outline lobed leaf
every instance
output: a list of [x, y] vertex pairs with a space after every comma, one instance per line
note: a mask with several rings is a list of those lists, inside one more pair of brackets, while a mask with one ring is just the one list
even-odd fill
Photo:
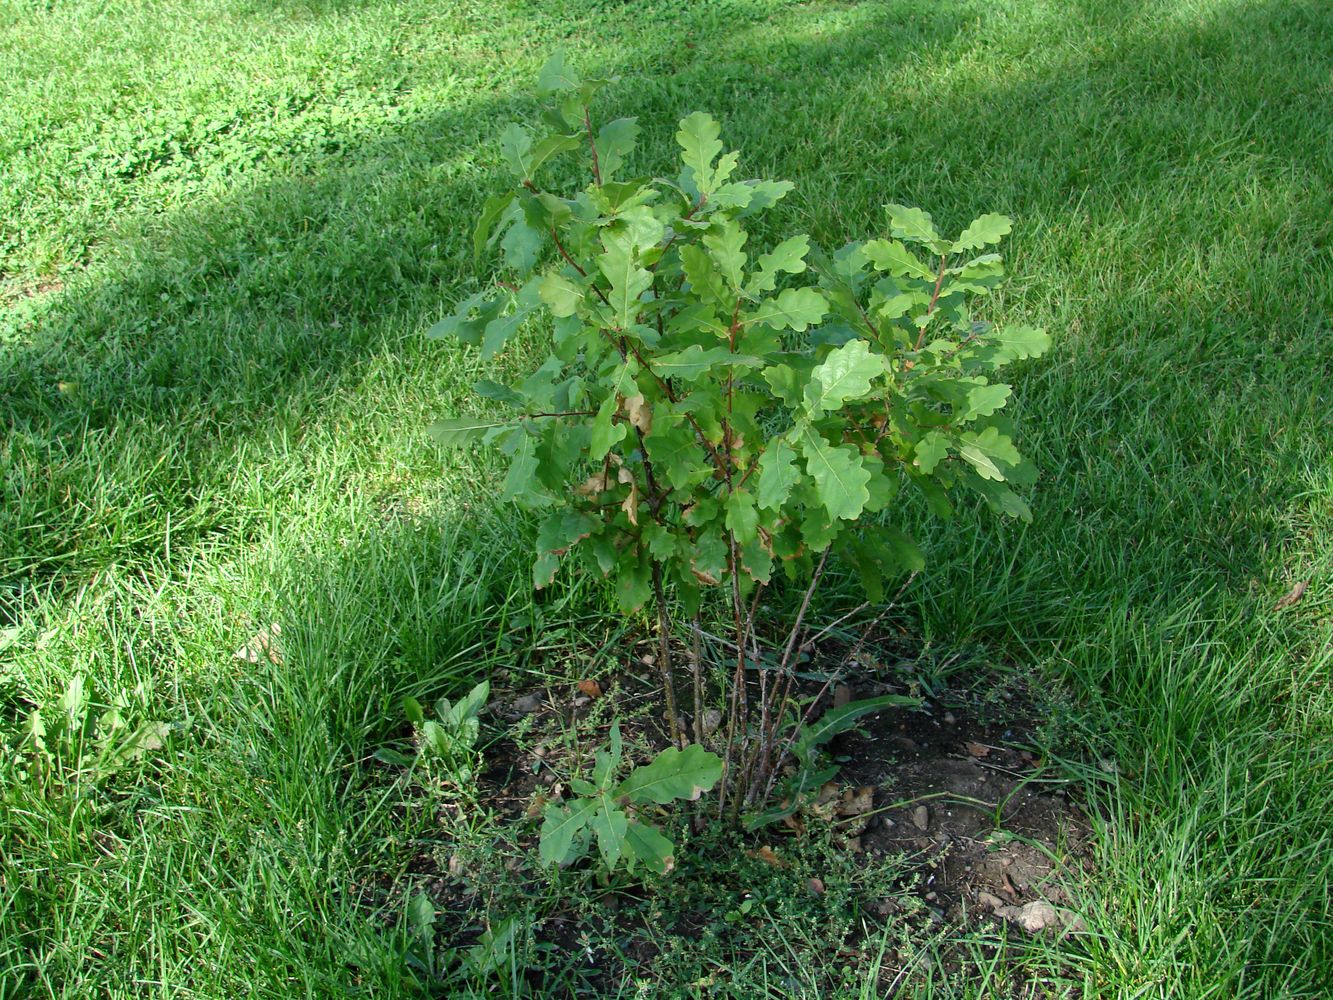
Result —
[[975, 387], [967, 393], [966, 402], [959, 416], [959, 420], [966, 422], [981, 416], [991, 416], [1004, 406], [1011, 394], [1011, 387], [1003, 382]]
[[772, 442], [759, 460], [759, 474], [757, 488], [757, 503], [760, 508], [776, 511], [782, 507], [801, 475], [795, 463], [796, 452], [786, 440], [781, 438]]
[[949, 245], [943, 243], [930, 215], [919, 208], [890, 204], [885, 206], [889, 217], [892, 237], [928, 245], [937, 252], [941, 252], [940, 247]]
[[440, 444], [446, 447], [459, 447], [480, 441], [497, 429], [515, 427], [514, 423], [486, 418], [470, 417], [460, 417], [436, 420], [429, 428], [429, 433]]
[[629, 821], [625, 812], [615, 806], [607, 799], [603, 797], [598, 802], [598, 806], [589, 819], [589, 824], [595, 836], [602, 859], [608, 869], [613, 869], [621, 857], [625, 842]]
[[638, 262], [635, 246], [631, 240], [622, 234], [608, 234], [603, 237], [604, 252], [597, 259], [599, 268], [610, 283], [610, 290], [607, 297], [616, 325], [623, 330], [632, 326], [638, 313], [639, 298], [652, 285], [652, 274]]
[[706, 196], [712, 192], [714, 185], [713, 161], [723, 149], [720, 139], [720, 127], [717, 121], [704, 112], [696, 111], [681, 120], [676, 139], [682, 150], [682, 161], [691, 174], [694, 184], [701, 195]]
[[571, 805], [551, 803], [544, 810], [544, 821], [539, 834], [539, 856], [545, 864], [564, 864], [571, 860], [572, 850], [576, 836], [587, 826], [598, 806], [598, 799], [578, 799]]
[[758, 269], [749, 282], [746, 291], [752, 295], [774, 291], [778, 273], [796, 274], [804, 272], [807, 266], [805, 258], [809, 251], [809, 237], [802, 234], [784, 240], [767, 253], [760, 255], [756, 262]]
[[986, 214], [975, 220], [952, 245], [951, 252], [956, 253], [979, 249], [989, 245], [997, 244], [1012, 231], [1012, 222], [1008, 217], [998, 214]]
[[640, 130], [636, 118], [620, 118], [609, 122], [600, 129], [594, 144], [598, 157], [600, 174], [604, 185], [618, 172], [627, 157], [633, 150]]
[[970, 431], [960, 435], [958, 450], [960, 456], [971, 465], [986, 480], [1003, 481], [1006, 477], [1001, 465], [1018, 465], [1022, 460], [1011, 439], [995, 427], [988, 427], [979, 432]]
[[624, 840], [625, 855], [632, 870], [635, 861], [642, 863], [648, 869], [658, 874], [664, 874], [673, 868], [674, 844], [651, 826], [636, 820], [631, 820], [627, 827]]
[[822, 294], [814, 288], [807, 287], [798, 289], [786, 288], [777, 297], [763, 300], [754, 311], [743, 314], [741, 321], [743, 325], [764, 324], [781, 329], [790, 329], [799, 332], [819, 323], [828, 312], [828, 303]]
[[896, 276], [910, 276], [934, 281], [935, 274], [918, 259], [901, 241], [893, 240], [875, 239], [864, 244], [863, 251], [875, 269]]
[[873, 380], [885, 372], [887, 363], [882, 355], [871, 353], [865, 340], [857, 339], [833, 350], [824, 361], [813, 369], [804, 397], [806, 408], [815, 415], [840, 409], [847, 399], [858, 399], [870, 393]]
[[683, 750], [673, 747], [661, 751], [651, 763], [636, 768], [620, 785], [615, 793], [616, 797], [625, 797], [637, 804], [649, 803], [665, 804], [678, 799], [695, 800], [703, 792], [711, 789], [722, 776], [723, 765], [721, 757], [697, 744], [691, 744]]
[[806, 459], [807, 471], [813, 479], [818, 497], [831, 519], [856, 520], [869, 500], [868, 484], [870, 477], [861, 460], [860, 452], [852, 445], [831, 446], [817, 432], [807, 425], [801, 439], [802, 451]]
[[540, 70], [537, 82], [537, 93], [539, 97], [546, 98], [562, 92], [577, 90], [582, 84], [582, 79], [567, 65], [564, 50], [556, 50]]
[[559, 557], [595, 530], [599, 522], [590, 515], [576, 510], [566, 509], [553, 512], [544, 520], [538, 531], [537, 548], [538, 557], [533, 572], [535, 589], [542, 589], [551, 583], [557, 567]]

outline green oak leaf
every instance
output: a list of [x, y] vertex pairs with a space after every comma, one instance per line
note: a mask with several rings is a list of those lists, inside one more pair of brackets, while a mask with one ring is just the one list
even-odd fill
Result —
[[501, 494], [502, 499], [517, 502], [524, 506], [533, 507], [548, 504], [550, 500], [539, 490], [537, 477], [539, 466], [535, 441], [529, 434], [522, 434], [503, 484]]
[[770, 208], [794, 189], [795, 185], [791, 181], [754, 180], [743, 182], [753, 190], [747, 205], [738, 213], [742, 217], [751, 216]]
[[516, 307], [510, 314], [498, 316], [485, 325], [483, 334], [480, 355], [483, 360], [488, 360], [496, 354], [520, 328], [523, 322], [538, 308], [540, 301], [538, 291], [539, 283], [534, 280], [525, 284], [516, 297]]
[[701, 377], [715, 365], [757, 367], [762, 366], [762, 359], [748, 355], [734, 354], [722, 347], [705, 349], [696, 344], [683, 350], [660, 356], [652, 362], [652, 370], [662, 378], [672, 377], [692, 381]]
[[582, 137], [578, 135], [554, 135], [546, 138], [533, 145], [527, 163], [528, 172], [524, 179], [532, 177], [546, 161], [557, 154], [579, 148], [582, 144]]
[[911, 276], [934, 281], [936, 275], [919, 260], [901, 241], [877, 239], [866, 243], [863, 248], [865, 254], [876, 270], [888, 273], [893, 276]]
[[757, 488], [757, 504], [761, 509], [778, 511], [786, 501], [801, 474], [795, 463], [796, 452], [786, 440], [780, 438], [770, 444], [759, 460], [759, 472]]
[[795, 407], [802, 397], [803, 384], [801, 376], [789, 365], [780, 364], [767, 366], [761, 373], [775, 395], [790, 407]]
[[659, 411], [655, 412], [651, 430], [644, 438], [644, 445], [654, 465], [675, 490], [688, 490], [710, 477], [713, 467], [709, 462], [693, 431], [679, 414]]
[[975, 220], [952, 245], [951, 252], [956, 253], [979, 249], [989, 245], [997, 244], [1012, 231], [1012, 222], [1008, 217], [998, 214], [986, 214]]
[[622, 235], [607, 234], [603, 239], [604, 253], [597, 257], [598, 267], [612, 286], [607, 298], [617, 326], [623, 330], [633, 325], [639, 309], [639, 298], [652, 284], [652, 274], [638, 262], [633, 243]]
[[857, 338], [833, 350], [822, 363], [815, 367], [805, 391], [805, 406], [814, 415], [839, 410], [847, 399], [861, 399], [871, 391], [872, 381], [886, 371], [886, 361], [882, 355], [871, 353], [865, 341]]
[[958, 454], [966, 461], [985, 479], [1003, 481], [1006, 477], [999, 464], [1018, 465], [1022, 460], [1011, 439], [995, 427], [987, 427], [979, 432], [968, 431], [958, 437]]
[[[455, 337], [464, 344], [474, 344], [478, 342], [485, 324], [498, 314], [507, 300], [507, 296], [491, 297], [493, 293], [489, 290], [482, 290], [471, 295], [457, 304], [453, 312], [430, 327], [426, 334], [428, 339], [443, 339]], [[472, 314], [475, 310], [480, 312], [475, 318]]]
[[1011, 395], [1011, 388], [1008, 384], [997, 383], [974, 387], [967, 393], [965, 406], [959, 416], [959, 420], [966, 422], [982, 416], [991, 416], [1003, 407]]
[[501, 153], [511, 171], [517, 179], [522, 180], [530, 177], [530, 157], [533, 142], [531, 132], [516, 123], [510, 123], [501, 134], [500, 141]]
[[617, 568], [616, 587], [617, 601], [622, 612], [628, 614], [638, 610], [652, 597], [651, 564], [647, 554], [634, 551], [627, 551], [621, 555]]
[[621, 856], [629, 820], [625, 812], [612, 804], [610, 800], [603, 797], [598, 800], [598, 806], [589, 819], [589, 825], [596, 838], [601, 857], [608, 869], [613, 869]]
[[533, 572], [535, 590], [543, 589], [551, 583], [558, 565], [559, 557], [592, 533], [600, 523], [593, 517], [580, 511], [566, 509], [552, 512], [542, 523], [538, 531], [537, 546], [538, 557]]
[[519, 217], [509, 228], [500, 244], [507, 264], [522, 275], [527, 275], [533, 270], [539, 258], [543, 243], [543, 233]]
[[479, 260], [489, 244], [496, 223], [510, 206], [514, 198], [514, 192], [510, 191], [487, 198], [473, 233], [474, 260]]
[[761, 323], [781, 329], [787, 328], [799, 332], [819, 323], [828, 312], [828, 303], [820, 292], [813, 288], [783, 289], [777, 297], [764, 300], [753, 311], [742, 314], [741, 321], [743, 325]]
[[696, 187], [702, 196], [710, 194], [714, 187], [713, 161], [723, 149], [720, 139], [720, 124], [707, 113], [696, 111], [681, 120], [676, 139], [682, 150], [682, 162], [691, 173]]
[[593, 421], [589, 446], [589, 457], [594, 461], [601, 461], [615, 444], [623, 440], [627, 433], [627, 425], [622, 422], [616, 422], [615, 417], [619, 408], [616, 395], [613, 391], [602, 403]]
[[616, 789], [615, 798], [624, 797], [637, 804], [653, 803], [666, 804], [676, 800], [696, 800], [702, 792], [710, 790], [722, 776], [723, 763], [719, 756], [698, 744], [691, 744], [683, 750], [673, 747], [661, 751], [651, 763], [636, 768]]
[[725, 500], [725, 524], [737, 542], [743, 544], [756, 537], [759, 520], [759, 515], [756, 509], [754, 496], [744, 489], [736, 489]]
[[1017, 494], [1005, 483], [988, 480], [979, 475], [966, 478], [965, 484], [983, 496], [990, 510], [1031, 524], [1032, 516], [1031, 509], [1024, 499]]
[[607, 123], [599, 130], [595, 143], [598, 156], [600, 174], [604, 184], [611, 179], [624, 163], [625, 159], [633, 149], [640, 130], [636, 118], [620, 118]]
[[915, 455], [914, 464], [926, 475], [933, 473], [938, 464], [947, 457], [950, 440], [946, 434], [938, 430], [933, 430], [925, 434], [915, 447]]
[[642, 863], [644, 867], [658, 874], [664, 874], [673, 867], [674, 844], [650, 825], [631, 819], [626, 832], [625, 841], [627, 863], [632, 869], [634, 861]]
[[809, 238], [805, 235], [798, 235], [783, 241], [767, 253], [760, 255], [756, 262], [758, 269], [751, 279], [746, 289], [749, 294], [756, 295], [775, 290], [778, 273], [796, 274], [804, 272], [807, 266], [805, 258], [809, 251]]
[[540, 70], [537, 82], [537, 93], [540, 98], [547, 98], [561, 92], [576, 90], [582, 85], [582, 79], [567, 65], [563, 50], [556, 50]]
[[735, 220], [728, 220], [720, 229], [707, 233], [703, 238], [703, 243], [709, 250], [723, 278], [730, 286], [732, 290], [739, 290], [742, 284], [744, 268], [747, 261], [747, 256], [741, 249], [749, 236]]
[[598, 799], [578, 799], [571, 805], [553, 803], [547, 805], [543, 813], [544, 821], [540, 831], [539, 856], [545, 864], [563, 864], [569, 861], [575, 838], [589, 823], [598, 806]]
[[541, 299], [550, 309], [554, 317], [563, 318], [575, 315], [584, 298], [584, 290], [567, 278], [555, 272], [549, 272], [541, 280], [538, 286], [538, 291]]
[[702, 247], [691, 244], [681, 248], [680, 255], [683, 272], [695, 295], [704, 302], [711, 301], [719, 305], [728, 304], [728, 299], [735, 300], [729, 294], [724, 280], [712, 256]]
[[516, 426], [513, 422], [473, 417], [445, 418], [434, 422], [429, 428], [429, 432], [436, 442], [446, 447], [459, 447], [480, 441], [496, 430]]
[[930, 215], [919, 208], [890, 204], [885, 206], [890, 219], [891, 235], [897, 238], [927, 245], [938, 252], [950, 245], [942, 241]]
[[995, 362], [1004, 362], [1038, 357], [1049, 349], [1051, 341], [1045, 330], [1039, 328], [1024, 326], [1013, 326], [996, 330], [981, 338], [979, 343], [995, 348], [997, 352]]
[[806, 425], [801, 438], [802, 452], [806, 459], [807, 471], [813, 479], [818, 497], [831, 519], [856, 520], [869, 500], [868, 484], [870, 477], [861, 460], [860, 452], [852, 445], [831, 446], [812, 428]]

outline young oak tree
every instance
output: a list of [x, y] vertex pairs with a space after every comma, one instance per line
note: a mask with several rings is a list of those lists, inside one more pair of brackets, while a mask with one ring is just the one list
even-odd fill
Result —
[[[800, 233], [765, 247], [750, 244], [748, 224], [793, 190], [790, 182], [739, 178], [739, 156], [723, 149], [718, 122], [698, 111], [679, 122], [680, 174], [674, 179], [628, 175], [639, 126], [633, 118], [594, 123], [589, 103], [606, 81], [580, 79], [558, 54], [540, 73], [538, 94], [554, 102], [539, 133], [511, 123], [499, 141], [515, 187], [486, 201], [473, 238], [479, 259], [498, 239], [507, 275], [459, 304], [429, 335], [473, 345], [489, 360], [527, 321], [549, 316], [552, 349], [544, 362], [516, 386], [479, 382], [478, 395], [513, 408], [512, 418], [460, 417], [438, 421], [432, 431], [442, 443], [496, 445], [510, 458], [502, 496], [542, 513], [533, 572], [534, 587], [548, 587], [562, 561], [575, 560], [612, 580], [625, 613], [651, 604], [658, 623], [657, 665], [667, 724], [677, 746], [687, 742], [678, 701], [687, 689], [697, 736], [708, 693], [698, 655], [690, 659], [689, 676], [678, 676], [670, 640], [673, 604], [696, 623], [707, 592], [723, 595], [737, 659], [725, 696], [727, 740], [717, 809], [734, 817], [766, 800], [799, 738], [792, 679], [810, 600], [833, 552], [858, 572], [869, 601], [882, 602], [886, 579], [922, 568], [922, 553], [887, 517], [904, 485], [922, 491], [933, 513], [950, 515], [949, 487], [972, 489], [999, 513], [1028, 520], [1029, 508], [1013, 487], [1031, 484], [1036, 474], [1015, 448], [1012, 424], [1003, 412], [1012, 388], [994, 377], [1008, 363], [1041, 354], [1050, 343], [1044, 331], [1026, 326], [993, 327], [974, 318], [972, 306], [1001, 283], [1005, 269], [994, 247], [1012, 228], [1004, 215], [984, 215], [951, 240], [920, 209], [887, 205], [888, 236], [850, 244], [825, 257]], [[804, 587], [803, 600], [778, 654], [752, 685], [758, 599], [779, 573]], [[542, 170], [553, 158], [576, 151], [587, 160], [589, 182], [571, 195], [546, 189]]]

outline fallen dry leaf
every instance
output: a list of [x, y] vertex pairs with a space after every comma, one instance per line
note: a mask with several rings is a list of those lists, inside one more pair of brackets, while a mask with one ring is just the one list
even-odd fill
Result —
[[1292, 587], [1290, 591], [1279, 600], [1274, 606], [1274, 610], [1281, 610], [1291, 606], [1300, 601], [1308, 589], [1309, 581], [1299, 581]]
[[875, 788], [869, 785], [860, 787], [854, 792], [849, 789], [842, 794], [837, 810], [840, 817], [857, 817], [869, 811], [873, 808]]
[[251, 663], [258, 663], [263, 658], [275, 665], [282, 665], [283, 659], [278, 643], [282, 627], [277, 623], [272, 623], [266, 629], [262, 629], [253, 636], [250, 641], [236, 651], [233, 658]]
[[577, 689], [584, 695], [591, 699], [599, 698], [603, 693], [601, 686], [596, 680], [590, 679], [586, 679], [577, 682]]
[[779, 857], [770, 846], [764, 845], [758, 849], [748, 852], [751, 856], [763, 861], [771, 866], [784, 869], [789, 867], [788, 863]]
[[524, 813], [524, 818], [530, 820], [538, 818], [542, 813], [548, 800], [539, 788], [534, 793]]

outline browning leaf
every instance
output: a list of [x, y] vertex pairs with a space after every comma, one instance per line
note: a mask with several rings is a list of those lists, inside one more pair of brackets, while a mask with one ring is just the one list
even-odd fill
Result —
[[630, 423], [642, 434], [646, 434], [650, 432], [652, 425], [652, 412], [641, 393], [624, 398], [622, 407]]
[[1282, 597], [1274, 606], [1275, 611], [1284, 609], [1291, 606], [1300, 601], [1308, 589], [1309, 581], [1302, 580], [1296, 583], [1287, 594]]
[[278, 623], [273, 623], [258, 632], [234, 654], [234, 658], [251, 663], [258, 663], [263, 658], [275, 665], [282, 665], [283, 659], [278, 642], [282, 630]]

